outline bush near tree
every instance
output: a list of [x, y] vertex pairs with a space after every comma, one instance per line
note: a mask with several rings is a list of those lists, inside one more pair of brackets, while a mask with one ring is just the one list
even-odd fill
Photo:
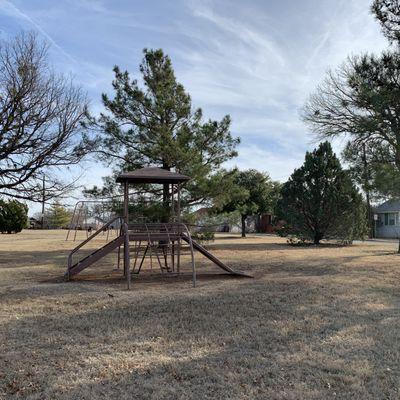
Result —
[[8, 234], [20, 232], [22, 229], [27, 227], [28, 207], [24, 204], [16, 200], [5, 201], [0, 199], [0, 232], [3, 233], [8, 233]]
[[357, 238], [362, 238], [365, 234], [367, 229], [365, 217], [365, 207], [362, 197], [353, 183], [348, 172], [342, 169], [339, 160], [333, 152], [329, 142], [324, 142], [314, 151], [306, 153], [304, 164], [292, 174], [288, 181], [283, 185], [277, 207], [277, 214], [280, 219], [284, 220], [285, 224], [280, 232], [281, 235], [294, 237], [301, 241], [311, 241], [315, 244], [319, 244], [322, 239], [337, 239], [343, 242], [351, 242]]

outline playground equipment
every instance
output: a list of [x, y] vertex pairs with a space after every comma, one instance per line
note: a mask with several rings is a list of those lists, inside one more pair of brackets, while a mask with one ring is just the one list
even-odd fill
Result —
[[[196, 272], [194, 251], [197, 251], [228, 273], [239, 276], [249, 276], [243, 273], [235, 271], [193, 240], [187, 226], [181, 222], [181, 184], [189, 180], [188, 176], [158, 168], [149, 167], [122, 174], [117, 177], [117, 182], [123, 184], [124, 189], [123, 202], [123, 216], [117, 216], [113, 218], [71, 251], [68, 257], [68, 264], [65, 278], [69, 279], [113, 251], [118, 249], [118, 269], [121, 258], [121, 250], [123, 246], [123, 269], [127, 282], [128, 290], [131, 285], [131, 273], [139, 274], [145, 259], [149, 257], [151, 269], [155, 263], [163, 274], [181, 274], [181, 257], [189, 254], [193, 284], [196, 287]], [[133, 184], [139, 185], [146, 184], [161, 184], [171, 192], [171, 214], [170, 222], [162, 223], [129, 223], [129, 186]], [[119, 226], [119, 235], [88, 255], [75, 262], [74, 259], [81, 248], [95, 238], [102, 232], [109, 230], [111, 226]], [[133, 266], [131, 272], [131, 256], [133, 256]]]
[[85, 231], [87, 239], [93, 230], [95, 231], [101, 227], [103, 227], [103, 234], [106, 234], [106, 241], [108, 242], [110, 234], [113, 230], [117, 233], [120, 227], [118, 221], [110, 225], [106, 229], [104, 226], [113, 216], [113, 202], [116, 198], [108, 198], [110, 199], [88, 200], [80, 200], [75, 205], [68, 228], [66, 238], [66, 242], [70, 239], [76, 241], [78, 231]]

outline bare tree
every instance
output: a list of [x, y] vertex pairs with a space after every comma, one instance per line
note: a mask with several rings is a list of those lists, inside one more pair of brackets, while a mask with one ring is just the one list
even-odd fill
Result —
[[379, 56], [367, 55], [352, 57], [334, 72], [329, 72], [325, 80], [310, 97], [304, 107], [303, 114], [303, 119], [319, 139], [331, 138], [340, 136], [348, 137], [354, 145], [359, 146], [360, 152], [365, 143], [374, 149], [375, 157], [378, 157], [377, 161], [394, 165], [400, 172], [400, 55], [395, 52], [386, 52]]
[[35, 33], [23, 33], [9, 41], [0, 43], [0, 195], [36, 201], [40, 201], [42, 197], [42, 177], [46, 175], [46, 196], [47, 200], [71, 188], [72, 182], [67, 183], [57, 177], [57, 169], [79, 163], [87, 150], [82, 143], [81, 122], [85, 115], [87, 107], [87, 99], [81, 88], [74, 85], [71, 79], [53, 72], [48, 63], [48, 45], [38, 39]]

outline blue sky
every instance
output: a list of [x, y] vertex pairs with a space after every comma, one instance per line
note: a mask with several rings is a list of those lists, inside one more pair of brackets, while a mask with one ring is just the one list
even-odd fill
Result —
[[[111, 0], [0, 0], [0, 29], [2, 38], [6, 38], [21, 30], [37, 30], [51, 45], [51, 58], [57, 70], [73, 75], [88, 93], [94, 114], [101, 109], [100, 96], [102, 92], [111, 93], [112, 68], [115, 64], [137, 76], [143, 48], [162, 48], [172, 59], [178, 80], [182, 82], [192, 97], [194, 106], [203, 108], [204, 116], [219, 119], [229, 113], [233, 120], [232, 133], [242, 138], [238, 158], [228, 164], [242, 168], [255, 168], [268, 172], [275, 179], [283, 181], [302, 163], [305, 151], [316, 144], [299, 117], [299, 112], [306, 98], [323, 78], [326, 71], [340, 64], [348, 55], [363, 52], [377, 52], [388, 46], [377, 23], [369, 12], [369, 0], [280, 0], [196, 0], [157, 1]], [[99, 184], [109, 170], [95, 161], [86, 163], [82, 184]]]

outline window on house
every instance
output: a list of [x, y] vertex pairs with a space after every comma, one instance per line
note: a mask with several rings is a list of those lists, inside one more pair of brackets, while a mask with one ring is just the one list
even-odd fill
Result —
[[385, 225], [388, 226], [388, 225], [391, 226], [398, 225], [398, 214], [396, 213], [385, 213]]

